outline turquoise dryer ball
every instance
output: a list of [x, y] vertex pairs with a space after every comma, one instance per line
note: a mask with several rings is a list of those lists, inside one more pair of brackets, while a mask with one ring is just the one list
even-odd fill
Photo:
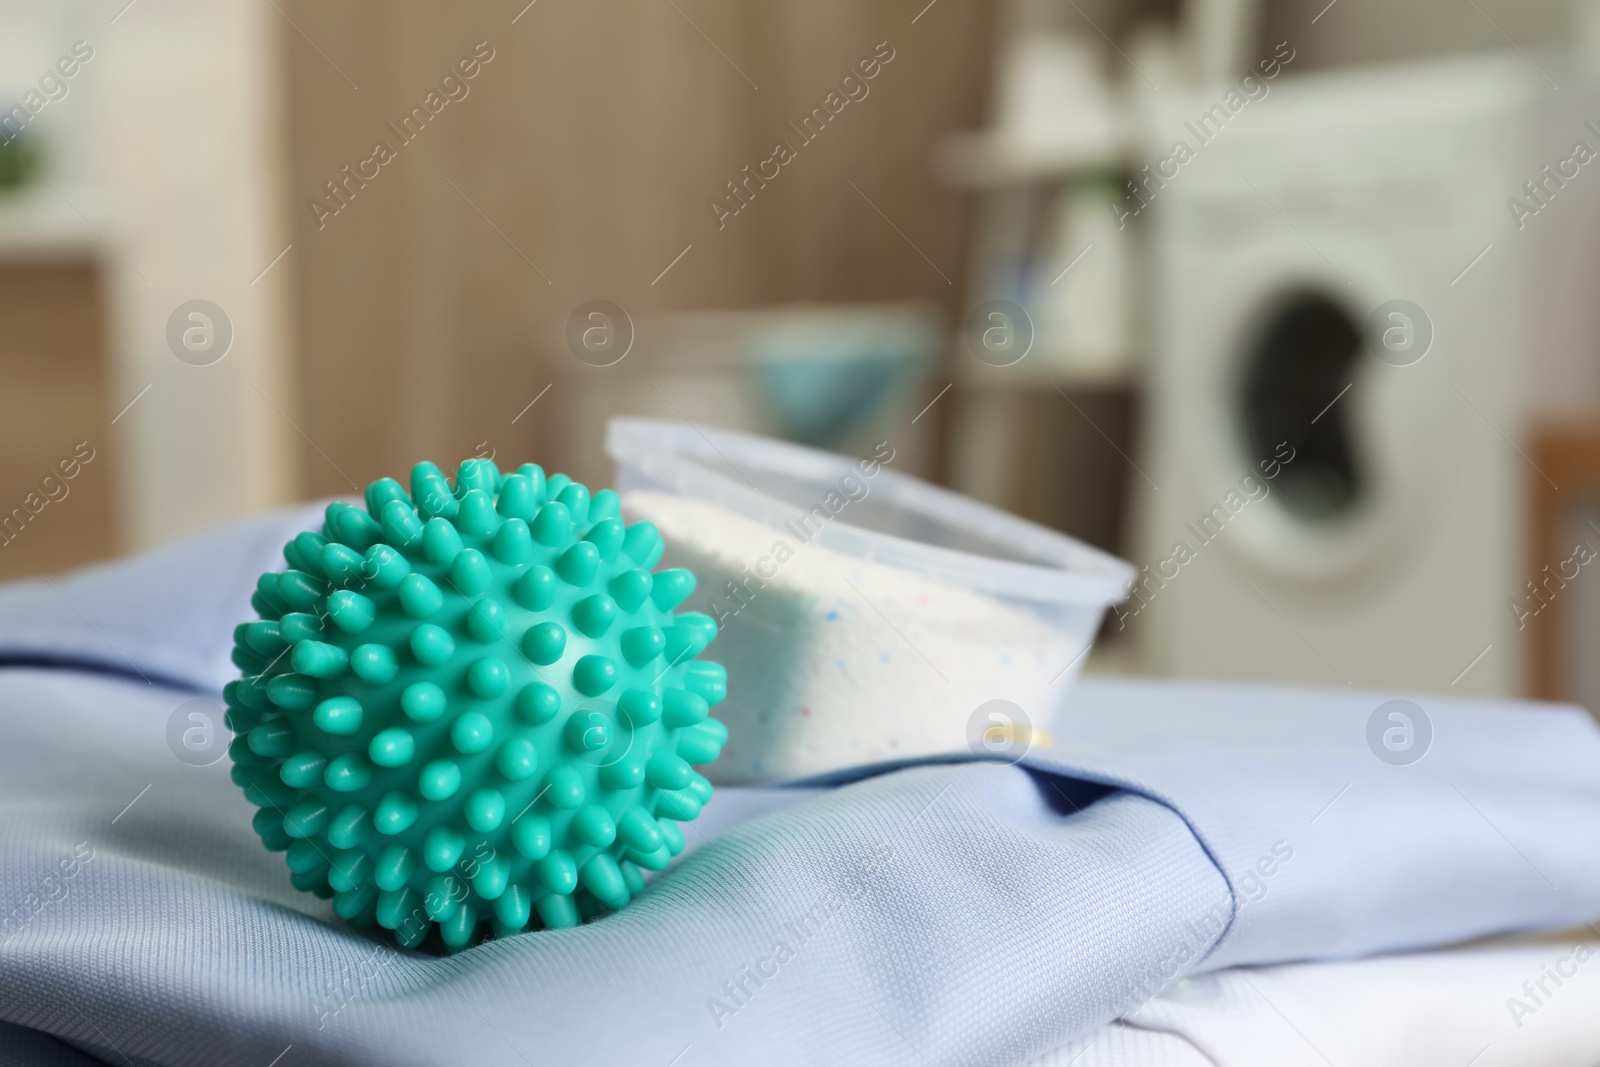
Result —
[[421, 945], [435, 926], [446, 949], [463, 949], [488, 935], [567, 926], [624, 906], [644, 888], [642, 869], [659, 871], [685, 846], [679, 823], [695, 818], [713, 789], [695, 767], [716, 760], [728, 731], [707, 713], [726, 696], [726, 670], [696, 658], [715, 637], [715, 623], [704, 614], [674, 611], [696, 584], [686, 569], [651, 571], [664, 550], [659, 532], [647, 521], [624, 527], [614, 491], [597, 491], [531, 464], [505, 474], [487, 459], [462, 462], [453, 485], [431, 462], [413, 468], [410, 495], [391, 478], [366, 489], [364, 508], [333, 502], [321, 532], [302, 532], [284, 547], [288, 570], [263, 574], [251, 603], [261, 618], [236, 628], [233, 658], [244, 675], [226, 688], [234, 779], [259, 810], [253, 824], [268, 849], [284, 851], [294, 885], [333, 901], [334, 912], [357, 927], [381, 926], [406, 948]]

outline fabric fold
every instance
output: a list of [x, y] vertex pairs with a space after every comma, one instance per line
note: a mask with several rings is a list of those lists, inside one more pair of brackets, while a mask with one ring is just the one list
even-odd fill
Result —
[[1074, 813], [1057, 810], [1039, 778], [1019, 768], [974, 764], [913, 768], [825, 792], [723, 789], [707, 808], [714, 838], [701, 841], [626, 909], [597, 923], [494, 941], [449, 959], [396, 951], [333, 920], [326, 903], [292, 890], [280, 856], [263, 851], [249, 826], [252, 809], [228, 779], [224, 765], [186, 767], [165, 747], [164, 726], [180, 696], [141, 683], [30, 670], [0, 671], [8, 743], [0, 745], [0, 892], [14, 919], [0, 937], [0, 1020], [62, 1037], [109, 1060], [174, 1064], [265, 1064], [292, 1044], [296, 1063], [623, 1062], [740, 1063], [1015, 1063], [1136, 1007], [1175, 966], [1172, 946], [1192, 943], [1206, 915], [1227, 914], [1228, 886], [1177, 814], [1149, 799], [1116, 791]]
[[225, 762], [193, 767], [168, 740], [184, 703], [233, 677], [228, 651], [260, 571], [281, 566], [281, 543], [319, 518], [310, 507], [263, 516], [127, 562], [0, 589], [0, 676], [0, 1021], [61, 1038], [112, 1062], [266, 1064], [292, 1046], [296, 1063], [751, 1062], [1017, 1063], [1049, 1052], [1138, 1007], [1185, 973], [1437, 946], [1490, 933], [1575, 926], [1600, 915], [1600, 731], [1576, 708], [1409, 697], [1431, 729], [1420, 757], [1398, 766], [1369, 744], [1371, 719], [1394, 694], [1126, 681], [1081, 682], [1050, 727], [1057, 747], [1032, 749], [1016, 767], [972, 762], [967, 752], [826, 789], [723, 789], [688, 831], [694, 847], [623, 912], [575, 929], [509, 937], [444, 960], [393, 950], [335, 921], [326, 903], [292, 889], [281, 857], [262, 850]]
[[1388, 1067], [1571, 1067], [1595, 1063], [1600, 1049], [1600, 951], [1595, 932], [1586, 928], [1568, 936], [1350, 961], [1232, 969], [1185, 978], [1120, 1022], [1035, 1060], [1029, 1067], [1086, 1067], [1113, 1062], [1125, 1067], [1184, 1067], [1193, 1062], [1231, 1067], [1327, 1067], [1328, 1063]]
[[1430, 747], [1412, 763], [1397, 766], [1380, 759], [1368, 745], [1368, 721], [1396, 695], [1281, 687], [1123, 680], [1080, 684], [1051, 728], [1061, 747], [1029, 752], [1028, 765], [1137, 791], [1180, 812], [1228, 879], [1237, 901], [1237, 916], [1204, 967], [1348, 957], [1442, 945], [1500, 933], [1574, 927], [1600, 916], [1600, 730], [1582, 709], [1530, 702], [1465, 700], [1414, 695], [1407, 702], [1432, 726]]
[[147, 553], [61, 575], [0, 584], [0, 665], [59, 666], [121, 675], [197, 692], [216, 693], [239, 673], [230, 660], [233, 630], [239, 623], [255, 618], [249, 600], [263, 571], [284, 569], [283, 544], [301, 530], [321, 527], [321, 504], [293, 506], [221, 526]]

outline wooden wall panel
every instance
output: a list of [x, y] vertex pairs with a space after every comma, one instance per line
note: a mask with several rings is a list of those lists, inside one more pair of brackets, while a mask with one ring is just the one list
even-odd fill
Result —
[[60, 571], [111, 555], [117, 547], [113, 511], [113, 462], [109, 441], [108, 376], [100, 276], [89, 263], [43, 262], [0, 265], [0, 367], [4, 367], [4, 386], [0, 394], [0, 532], [0, 580]]
[[[747, 307], [794, 302], [932, 299], [956, 310], [968, 231], [965, 200], [935, 183], [928, 164], [933, 144], [944, 131], [979, 125], [987, 92], [992, 11], [982, 0], [940, 0], [912, 24], [926, 0], [784, 0], [759, 4], [722, 0], [554, 0], [446, 4], [437, 0], [327, 4], [295, 0], [282, 6], [297, 29], [288, 37], [297, 333], [305, 487], [313, 493], [339, 492], [427, 457], [459, 457], [485, 440], [505, 454], [563, 460], [563, 443], [542, 432], [538, 406], [513, 426], [510, 420], [553, 378], [551, 361], [574, 358], [559, 345], [559, 326], [576, 305], [600, 296], [620, 303], [637, 319], [668, 310]], [[746, 166], [768, 157], [776, 140], [797, 141], [785, 125], [821, 103], [843, 74], [885, 40], [895, 57], [830, 127], [720, 231], [707, 202]], [[450, 104], [405, 148], [387, 128], [481, 40], [495, 50], [463, 100]], [[397, 157], [320, 228], [306, 203], [346, 166], [366, 157], [379, 137], [397, 145]], [[651, 281], [690, 244], [694, 247], [657, 283]]]

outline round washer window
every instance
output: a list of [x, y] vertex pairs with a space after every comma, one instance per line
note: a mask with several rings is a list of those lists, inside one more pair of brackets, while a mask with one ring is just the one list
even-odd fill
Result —
[[1365, 480], [1350, 435], [1351, 398], [1345, 391], [1353, 384], [1356, 361], [1362, 349], [1362, 330], [1340, 304], [1318, 292], [1295, 292], [1275, 306], [1246, 356], [1240, 399], [1243, 439], [1255, 469], [1260, 461], [1282, 460], [1292, 447], [1294, 460], [1282, 464], [1272, 489], [1289, 511], [1308, 521], [1326, 520], [1349, 510], [1361, 499]]

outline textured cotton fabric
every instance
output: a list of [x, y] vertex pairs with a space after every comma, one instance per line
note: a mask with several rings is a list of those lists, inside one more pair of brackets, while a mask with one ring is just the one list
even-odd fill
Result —
[[224, 684], [239, 674], [230, 659], [233, 627], [256, 616], [248, 602], [261, 572], [286, 568], [281, 548], [296, 532], [322, 526], [322, 506], [299, 506], [216, 528], [131, 559], [88, 567], [60, 576], [0, 584], [0, 664], [37, 662], [126, 675], [137, 679], [218, 694]]
[[253, 811], [219, 765], [188, 768], [167, 750], [162, 729], [177, 699], [142, 683], [31, 670], [0, 671], [7, 734], [0, 755], [0, 860], [7, 902], [40, 888], [65, 857], [93, 853], [0, 947], [0, 1013], [6, 1020], [63, 1036], [108, 1059], [167, 1064], [265, 1064], [292, 1043], [292, 1063], [667, 1063], [687, 1047], [682, 1063], [825, 1062], [1015, 1063], [1138, 1004], [1140, 975], [1154, 972], [1200, 914], [1229, 906], [1226, 886], [1178, 815], [1143, 797], [1117, 793], [1063, 816], [1024, 770], [979, 764], [911, 769], [784, 804], [761, 791], [722, 790], [711, 806], [725, 826], [743, 809], [776, 808], [702, 842], [631, 906], [600, 923], [490, 943], [447, 960], [393, 951], [333, 920], [327, 905], [290, 887], [281, 856], [263, 851], [248, 824]]
[[1052, 727], [1060, 748], [1029, 753], [1028, 765], [1132, 788], [1180, 811], [1228, 878], [1240, 905], [1237, 918], [1205, 966], [1341, 957], [1431, 946], [1498, 933], [1576, 926], [1600, 915], [1600, 730], [1583, 711], [1566, 706], [1411, 697], [1432, 723], [1432, 744], [1416, 763], [1394, 767], [1375, 758], [1366, 741], [1367, 718], [1394, 695], [1276, 687], [1142, 681], [1082, 684]]
[[291, 888], [281, 856], [262, 850], [225, 763], [192, 768], [167, 748], [166, 724], [178, 705], [227, 681], [231, 631], [261, 570], [281, 566], [280, 543], [318, 518], [306, 509], [271, 516], [126, 564], [0, 590], [0, 1022], [29, 1030], [30, 1056], [57, 1038], [113, 1064], [417, 1063], [1018, 1063], [1047, 1054], [1136, 1008], [1181, 974], [1245, 962], [1274, 963], [1430, 945], [1501, 931], [1575, 925], [1600, 913], [1600, 735], [1573, 709], [1419, 700], [1434, 721], [1432, 749], [1412, 767], [1385, 766], [1365, 746], [1366, 717], [1386, 695], [1144, 684], [1081, 684], [1053, 729], [1057, 748], [1032, 751], [1020, 766], [961, 763], [895, 769], [832, 789], [723, 789], [687, 831], [691, 849], [623, 912], [576, 929], [515, 936], [443, 960], [390, 949], [334, 920], [326, 904]]
[[1559, 938], [1348, 961], [1232, 969], [1182, 979], [1121, 1021], [1033, 1061], [1028, 1067], [1188, 1067], [1197, 1063], [1225, 1067], [1466, 1067], [1593, 1067], [1600, 1059], [1600, 943], [1587, 928]]

